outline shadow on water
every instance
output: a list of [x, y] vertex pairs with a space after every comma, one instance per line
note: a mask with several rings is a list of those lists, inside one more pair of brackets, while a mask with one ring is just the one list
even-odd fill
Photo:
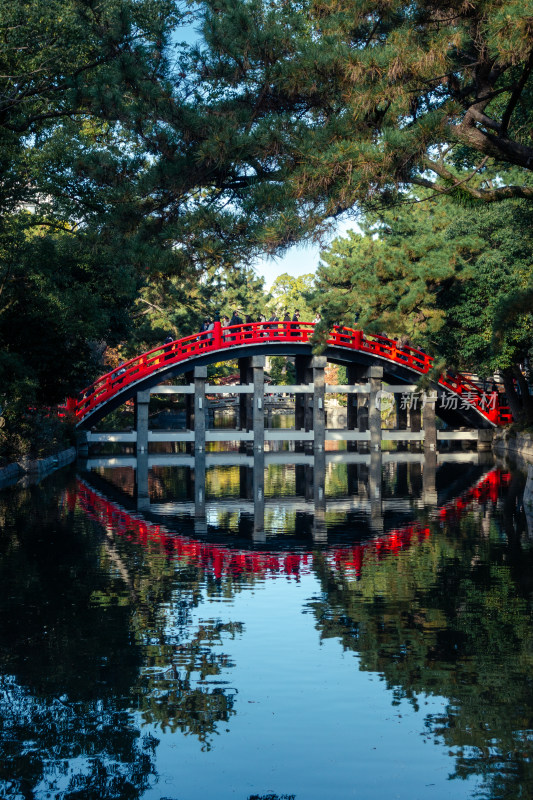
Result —
[[[533, 554], [521, 502], [525, 476], [476, 464], [435, 468], [429, 487], [423, 464], [385, 464], [377, 492], [367, 464], [334, 463], [324, 474], [323, 499], [314, 490], [310, 464], [265, 466], [260, 537], [253, 523], [257, 502], [252, 468], [243, 465], [206, 468], [198, 517], [198, 480], [184, 472], [191, 467], [153, 467], [146, 481], [149, 504], [138, 509], [138, 480], [133, 467], [98, 467], [98, 473], [52, 477], [39, 486], [0, 495], [1, 545], [0, 645], [1, 797], [142, 797], [158, 780], [156, 731], [191, 735], [208, 751], [238, 712], [231, 642], [247, 638], [244, 622], [217, 617], [199, 618], [197, 611], [207, 598], [232, 598], [267, 579], [315, 577], [319, 590], [305, 603], [304, 614], [313, 616], [320, 641], [332, 640], [358, 655], [358, 669], [383, 676], [393, 704], [407, 700], [415, 709], [430, 695], [446, 698], [441, 712], [426, 714], [424, 735], [452, 749], [457, 777], [477, 777], [487, 798], [511, 798], [531, 795], [533, 635], [531, 630]], [[252, 794], [243, 790], [238, 796], [270, 798], [294, 795]], [[291, 490], [280, 498], [281, 485]]]

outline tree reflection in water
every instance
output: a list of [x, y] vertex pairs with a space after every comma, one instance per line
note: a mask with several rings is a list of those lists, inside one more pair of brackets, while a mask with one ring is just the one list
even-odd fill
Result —
[[234, 662], [223, 651], [224, 642], [243, 635], [242, 623], [197, 618], [202, 597], [228, 598], [268, 576], [298, 576], [302, 571], [315, 572], [323, 591], [306, 607], [315, 617], [321, 638], [334, 638], [359, 655], [360, 669], [382, 673], [396, 704], [406, 697], [416, 708], [425, 694], [446, 697], [446, 713], [426, 718], [427, 733], [454, 749], [457, 777], [484, 776], [487, 797], [496, 798], [527, 796], [533, 792], [531, 731], [532, 663], [531, 602], [533, 555], [517, 500], [522, 489], [517, 475], [505, 494], [508, 516], [498, 514], [498, 483], [489, 479], [433, 516], [422, 515], [418, 524], [352, 547], [318, 548], [312, 553], [272, 553], [262, 549], [243, 552], [165, 533], [163, 529], [123, 510], [83, 485], [70, 485], [58, 510], [53, 479], [36, 489], [1, 496], [0, 517], [5, 532], [0, 539], [0, 693], [1, 743], [0, 780], [11, 796], [34, 797], [36, 792], [64, 797], [138, 798], [156, 782], [156, 738], [140, 734], [145, 724], [193, 735], [208, 750], [219, 726], [233, 716], [236, 690], [227, 679]]
[[1, 495], [0, 516], [3, 532], [0, 541], [0, 717], [0, 787], [12, 797], [34, 797], [36, 792], [64, 797], [139, 798], [155, 779], [155, 737], [141, 735], [141, 720], [196, 735], [207, 749], [218, 722], [227, 720], [232, 712], [234, 691], [214, 679], [233, 664], [215, 645], [242, 632], [239, 623], [223, 624], [215, 620], [206, 621], [191, 631], [190, 611], [199, 601], [200, 567], [176, 571], [162, 547], [143, 548], [131, 541], [118, 548], [110, 531], [102, 531], [76, 505], [73, 485], [58, 509], [55, 481], [49, 480], [40, 487]]
[[393, 695], [393, 704], [407, 698], [416, 709], [424, 695], [444, 696], [447, 700], [445, 714], [426, 716], [426, 732], [453, 749], [456, 759], [455, 777], [483, 777], [485, 797], [495, 798], [533, 797], [533, 630], [532, 626], [533, 546], [527, 535], [524, 515], [516, 501], [523, 491], [523, 479], [516, 473], [506, 494], [507, 514], [505, 523], [497, 512], [495, 498], [482, 498], [465, 513], [441, 513], [440, 518], [427, 521], [432, 534], [413, 547], [397, 553], [397, 558], [380, 559], [370, 549], [364, 556], [360, 580], [340, 563], [333, 568], [323, 553], [315, 554], [314, 566], [323, 590], [322, 598], [309, 604], [308, 610], [315, 615], [321, 638], [337, 638], [345, 649], [358, 652], [360, 669], [382, 674]]

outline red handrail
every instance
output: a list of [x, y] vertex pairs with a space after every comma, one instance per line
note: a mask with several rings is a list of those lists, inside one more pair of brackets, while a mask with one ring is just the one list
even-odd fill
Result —
[[[80, 422], [97, 407], [109, 400], [128, 385], [134, 384], [166, 367], [182, 362], [197, 356], [219, 351], [230, 353], [235, 346], [288, 342], [296, 344], [310, 343], [314, 332], [315, 323], [301, 322], [260, 322], [246, 323], [222, 328], [220, 322], [215, 322], [213, 330], [195, 334], [155, 348], [128, 361], [102, 376], [82, 391], [75, 404], [76, 420]], [[365, 335], [362, 331], [337, 325], [330, 333], [327, 339], [328, 345], [359, 351], [402, 365], [422, 375], [430, 371], [434, 358], [418, 349], [408, 346], [399, 346], [395, 340], [379, 335]], [[439, 384], [457, 396], [461, 402], [473, 407], [492, 424], [503, 425], [512, 420], [509, 409], [500, 405], [498, 395], [492, 399], [465, 375], [445, 373], [439, 378]]]

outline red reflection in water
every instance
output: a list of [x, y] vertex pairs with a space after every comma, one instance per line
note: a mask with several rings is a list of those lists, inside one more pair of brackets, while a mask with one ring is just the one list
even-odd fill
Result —
[[[77, 502], [86, 515], [105, 527], [109, 532], [138, 542], [145, 547], [150, 543], [158, 542], [169, 557], [179, 561], [191, 562], [205, 573], [218, 579], [226, 575], [236, 577], [251, 574], [267, 577], [281, 577], [296, 578], [311, 571], [313, 560], [313, 552], [289, 552], [245, 551], [196, 540], [168, 530], [165, 526], [149, 523], [112, 502], [78, 478], [76, 494], [72, 493], [67, 499], [68, 509], [73, 510]], [[391, 531], [386, 534], [352, 546], [333, 547], [323, 552], [329, 564], [357, 578], [361, 577], [365, 556], [380, 560], [390, 555], [395, 555], [428, 538], [431, 532], [429, 527], [418, 523], [414, 523]], [[485, 475], [480, 481], [457, 498], [437, 510], [437, 518], [441, 521], [456, 521], [476, 504], [497, 501], [500, 489], [508, 485], [511, 475], [496, 468]]]

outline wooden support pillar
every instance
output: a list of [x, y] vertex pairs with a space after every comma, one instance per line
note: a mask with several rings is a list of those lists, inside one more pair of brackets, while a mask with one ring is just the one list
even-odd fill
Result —
[[[357, 415], [359, 432], [366, 432], [369, 428], [369, 394], [357, 394], [357, 404], [358, 410]], [[364, 442], [359, 442], [357, 449], [361, 452], [368, 452], [368, 442]]]
[[325, 447], [325, 369], [327, 362], [326, 356], [314, 356], [312, 364], [312, 370], [314, 390], [313, 389], [312, 426], [314, 434], [314, 439], [315, 461], [317, 454], [324, 453]]
[[358, 493], [358, 479], [359, 481], [358, 466], [360, 465], [354, 464], [347, 464], [347, 487], [348, 495], [352, 496], [356, 496]]
[[[420, 432], [422, 428], [421, 424], [422, 420], [421, 399], [418, 395], [414, 394], [412, 397], [412, 405], [409, 410], [410, 424], [410, 428], [411, 432]], [[410, 451], [420, 451], [420, 442], [416, 441], [410, 442]]]
[[313, 497], [315, 509], [321, 509], [325, 510], [326, 503], [325, 498], [325, 475], [326, 471], [325, 456], [325, 452], [322, 448], [322, 451], [315, 451], [314, 457], [313, 476]]
[[[306, 431], [314, 431], [314, 397], [312, 393], [308, 392], [304, 394], [304, 426]], [[309, 385], [313, 383], [314, 375], [314, 359], [312, 356], [308, 361], [305, 371], [305, 384]], [[313, 450], [313, 444], [309, 448], [309, 443], [307, 443], [307, 448]]]
[[383, 368], [379, 366], [371, 366], [368, 371], [368, 377], [370, 385], [370, 389], [368, 411], [368, 418], [370, 434], [370, 445], [371, 453], [381, 451], [381, 408], [380, 393], [382, 389], [383, 372]]
[[423, 501], [425, 505], [435, 506], [437, 503], [436, 476], [437, 466], [437, 450], [425, 449], [422, 480], [423, 480]]
[[[205, 387], [207, 375], [207, 367], [203, 366], [194, 368], [194, 439], [195, 457], [200, 453], [205, 453], [206, 425], [206, 410]], [[204, 483], [205, 481], [205, 463], [204, 465]]]
[[241, 465], [239, 467], [239, 475], [240, 497], [249, 500], [253, 500], [253, 471], [249, 466]]
[[253, 540], [256, 542], [264, 542], [266, 538], [264, 523], [265, 504], [264, 493], [264, 470], [265, 466], [264, 457], [264, 449], [254, 452], [253, 477], [253, 497], [254, 507]]
[[[295, 394], [295, 430], [308, 430], [309, 420], [308, 402], [309, 402], [308, 394], [303, 392]], [[309, 372], [311, 365], [311, 357], [302, 355], [296, 355], [295, 360], [296, 384], [305, 384], [310, 381]], [[303, 442], [296, 441], [295, 446], [295, 450], [301, 452], [305, 449]]]
[[435, 408], [436, 406], [437, 396], [436, 392], [430, 392], [425, 398], [423, 413], [424, 447], [425, 452], [437, 452], [437, 440], [436, 417]]
[[396, 464], [396, 482], [394, 496], [397, 497], [407, 497], [409, 493], [407, 462], [403, 461]]
[[325, 520], [326, 503], [325, 490], [325, 478], [326, 472], [325, 451], [323, 446], [322, 449], [315, 449], [314, 454], [313, 477], [313, 490], [314, 512], [312, 532], [313, 541], [317, 543], [327, 543], [327, 530]]
[[[358, 430], [358, 394], [347, 394], [347, 430]], [[354, 386], [359, 382], [360, 376], [360, 371], [353, 365], [349, 365], [347, 368], [347, 381], [349, 386]], [[347, 450], [353, 452], [358, 450], [358, 442], [348, 441], [347, 444]]]
[[148, 462], [148, 449], [137, 453], [135, 475], [135, 493], [136, 507], [138, 511], [145, 511], [149, 509], [150, 501], [149, 497]]
[[326, 544], [328, 539], [325, 518], [325, 509], [315, 507], [313, 522], [312, 533], [313, 541], [318, 544]]
[[300, 464], [295, 464], [295, 487], [297, 495], [305, 497], [306, 495], [307, 473], [306, 475], [307, 469], [306, 465]]
[[479, 429], [478, 434], [477, 448], [478, 452], [484, 452], [491, 451], [492, 447], [493, 436], [494, 432], [492, 428], [490, 429]]
[[[253, 400], [249, 393], [239, 394], [239, 428], [246, 431], [252, 430], [253, 424], [253, 411], [252, 404]], [[253, 382], [253, 369], [251, 357], [246, 357], [238, 360], [240, 379], [240, 384], [248, 384]]]
[[253, 448], [256, 455], [264, 452], [264, 433], [265, 425], [264, 402], [264, 379], [265, 357], [259, 356], [254, 356], [252, 360], [253, 382], [254, 389], [253, 396], [253, 432], [254, 436], [253, 443]]
[[[194, 431], [195, 424], [194, 423], [194, 394], [185, 394], [185, 406], [186, 430], [190, 431]], [[194, 385], [194, 371], [185, 372], [185, 381]], [[185, 451], [189, 454], [193, 452], [194, 447], [192, 442], [185, 442]]]
[[410, 494], [416, 498], [420, 497], [423, 490], [422, 471], [422, 464], [415, 462], [408, 465], [410, 489]]
[[194, 468], [194, 493], [195, 521], [201, 521], [206, 519], [206, 499], [205, 495], [206, 477], [206, 457], [205, 448], [196, 452], [195, 451]]
[[371, 441], [371, 448], [370, 465], [368, 478], [370, 507], [370, 523], [372, 530], [376, 533], [383, 532], [382, 490], [382, 461], [381, 442], [378, 449], [375, 448], [375, 443]]
[[150, 390], [137, 392], [135, 399], [135, 412], [134, 416], [135, 422], [135, 429], [137, 434], [136, 449], [137, 454], [148, 451], [148, 426], [149, 414]]
[[305, 480], [304, 495], [306, 500], [310, 501], [314, 501], [315, 485], [315, 479], [314, 466], [305, 465]]
[[[394, 397], [396, 412], [396, 429], [399, 430], [406, 431], [408, 426], [408, 412], [407, 405], [402, 402], [402, 395], [395, 392]], [[397, 451], [403, 451], [407, 450], [407, 441], [397, 441]]]

